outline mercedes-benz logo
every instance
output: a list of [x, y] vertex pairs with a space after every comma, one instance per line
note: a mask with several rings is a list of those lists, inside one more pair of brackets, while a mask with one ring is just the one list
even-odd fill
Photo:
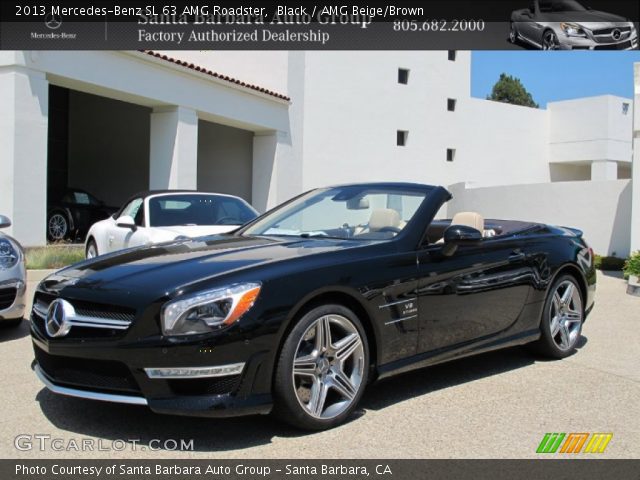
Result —
[[620, 39], [622, 34], [620, 30], [618, 29], [614, 29], [612, 32], [612, 37], [614, 40], [618, 40]]
[[61, 17], [52, 13], [46, 16], [45, 20], [45, 24], [49, 29], [53, 30], [57, 29], [61, 26], [62, 22], [62, 21]]
[[72, 305], [63, 299], [58, 298], [51, 303], [48, 308], [45, 328], [50, 337], [61, 337], [68, 334], [72, 326], [69, 320], [75, 313]]

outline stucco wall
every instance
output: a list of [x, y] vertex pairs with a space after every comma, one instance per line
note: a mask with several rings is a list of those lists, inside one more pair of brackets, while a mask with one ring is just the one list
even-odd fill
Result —
[[632, 232], [632, 251], [636, 251], [640, 250], [640, 63], [634, 63], [634, 90], [635, 96], [633, 137], [634, 147], [634, 158], [632, 170], [633, 192], [633, 216], [631, 224]]
[[466, 188], [462, 182], [448, 187], [454, 197], [447, 205], [447, 215], [450, 219], [455, 213], [463, 211], [475, 211], [487, 218], [511, 219], [540, 222], [578, 228], [583, 230], [587, 241], [596, 253], [603, 255], [615, 255], [621, 257], [628, 255], [630, 250], [631, 186], [630, 180], [614, 180], [610, 181], [566, 182], [479, 188]]
[[199, 190], [238, 195], [250, 203], [252, 199], [252, 178], [253, 132], [243, 130], [203, 121], [198, 121], [198, 163], [197, 186]]
[[69, 103], [68, 186], [85, 189], [110, 205], [117, 206], [122, 204], [127, 198], [141, 190], [146, 190], [149, 185], [149, 147], [150, 109], [143, 107], [102, 97], [70, 90]]

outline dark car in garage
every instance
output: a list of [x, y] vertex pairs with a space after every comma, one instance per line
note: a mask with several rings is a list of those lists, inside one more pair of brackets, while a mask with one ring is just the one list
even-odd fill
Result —
[[47, 215], [47, 237], [49, 241], [74, 240], [83, 240], [92, 224], [108, 217], [117, 211], [118, 207], [107, 206], [104, 202], [85, 190], [73, 188], [49, 192]]

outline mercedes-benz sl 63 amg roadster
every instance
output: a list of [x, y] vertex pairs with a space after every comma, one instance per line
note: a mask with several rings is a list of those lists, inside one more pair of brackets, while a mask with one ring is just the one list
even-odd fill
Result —
[[433, 220], [451, 194], [442, 187], [403, 183], [373, 183], [322, 188], [304, 193], [231, 233], [123, 250], [78, 263], [49, 276], [37, 287], [31, 316], [36, 374], [52, 392], [84, 398], [143, 405], [158, 413], [215, 417], [274, 412], [293, 424], [306, 429], [325, 429], [343, 422], [357, 406], [368, 383], [404, 371], [502, 347], [527, 344], [546, 356], [562, 359], [576, 350], [584, 320], [594, 304], [595, 276], [592, 252], [577, 229], [521, 221], [485, 220], [479, 212], [460, 212], [450, 220]]

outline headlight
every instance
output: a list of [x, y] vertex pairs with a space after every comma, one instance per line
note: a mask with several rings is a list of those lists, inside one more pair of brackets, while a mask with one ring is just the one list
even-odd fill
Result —
[[261, 288], [260, 283], [245, 283], [217, 289], [204, 291], [174, 300], [168, 303], [162, 308], [161, 319], [163, 333], [168, 336], [198, 334], [211, 332], [220, 327], [230, 325], [236, 321], [253, 306]]
[[586, 35], [583, 29], [578, 24], [566, 22], [560, 23], [560, 27], [567, 36], [585, 37]]
[[19, 250], [11, 241], [3, 237], [0, 241], [0, 270], [8, 269], [14, 267], [18, 262], [20, 258]]

